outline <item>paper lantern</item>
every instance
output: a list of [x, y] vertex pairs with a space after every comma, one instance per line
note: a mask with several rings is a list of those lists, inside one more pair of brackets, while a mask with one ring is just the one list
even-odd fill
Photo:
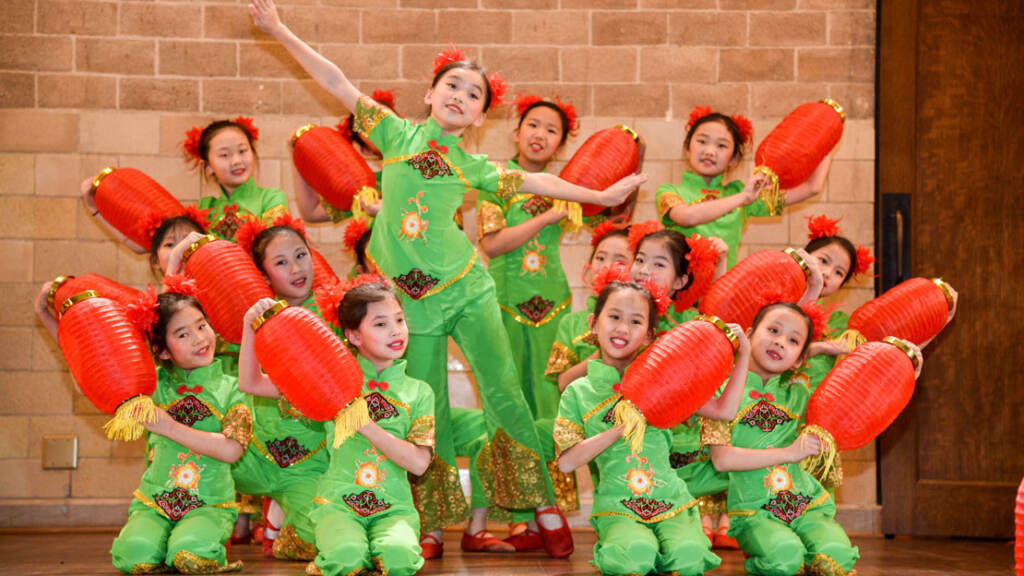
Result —
[[242, 334], [244, 317], [249, 308], [261, 298], [270, 298], [274, 296], [266, 281], [249, 255], [235, 243], [219, 239], [213, 235], [207, 235], [193, 243], [184, 253], [185, 272], [188, 277], [195, 279], [198, 290], [197, 298], [214, 330], [224, 339], [234, 343], [240, 343]]
[[737, 337], [722, 319], [711, 316], [698, 316], [695, 320], [682, 323], [660, 337], [633, 361], [625, 372], [620, 388], [623, 399], [615, 409], [616, 421], [625, 425], [624, 434], [636, 454], [642, 448], [645, 425], [666, 429], [682, 423], [706, 403], [729, 376], [733, 366], [733, 353], [738, 345]]
[[162, 221], [168, 218], [185, 215], [185, 207], [161, 185], [137, 169], [107, 167], [93, 181], [96, 207], [106, 221], [132, 241], [147, 250], [151, 247], [151, 230], [145, 225], [154, 220]]
[[294, 165], [305, 181], [321, 196], [334, 207], [343, 211], [351, 211], [353, 199], [358, 196], [366, 198], [369, 203], [375, 201], [379, 196], [376, 190], [376, 179], [374, 173], [365, 160], [337, 130], [312, 124], [308, 124], [298, 129], [292, 138], [293, 148], [292, 156]]
[[[625, 177], [637, 172], [641, 160], [638, 134], [628, 126], [620, 125], [611, 128], [600, 130], [587, 139], [561, 171], [560, 178], [577, 185], [595, 190], [603, 190]], [[582, 216], [592, 216], [601, 212], [606, 207], [593, 204], [582, 204]], [[573, 217], [574, 203], [570, 203], [570, 218]]]
[[345, 346], [318, 316], [305, 308], [288, 306], [284, 301], [279, 301], [253, 322], [253, 328], [256, 332], [254, 345], [258, 361], [266, 374], [288, 401], [305, 416], [317, 421], [333, 420], [336, 424], [334, 443], [335, 448], [370, 421], [367, 404], [361, 395], [363, 378], [359, 364]]
[[739, 324], [745, 329], [749, 328], [757, 314], [763, 306], [763, 295], [765, 287], [779, 288], [782, 301], [798, 302], [805, 291], [808, 265], [795, 249], [788, 248], [783, 251], [771, 250], [758, 251], [743, 260], [712, 284], [699, 304], [700, 313], [717, 316], [726, 322]]
[[817, 102], [806, 103], [799, 106], [783, 119], [764, 139], [755, 152], [755, 174], [762, 173], [768, 177], [769, 185], [761, 195], [772, 215], [780, 215], [785, 204], [785, 197], [781, 191], [792, 188], [804, 182], [839, 141], [842, 135], [845, 113], [842, 107], [833, 100], [827, 98]]
[[310, 245], [314, 268], [314, 272], [313, 289], [332, 284], [337, 283], [339, 280], [332, 268], [323, 255]]
[[144, 432], [143, 422], [153, 421], [154, 405], [150, 397], [155, 389], [157, 380], [153, 359], [143, 337], [130, 322], [122, 306], [90, 290], [69, 297], [61, 304], [61, 317], [58, 327], [58, 338], [61, 350], [75, 380], [86, 397], [101, 411], [115, 416], [103, 426], [110, 439], [134, 440]]
[[81, 276], [61, 275], [54, 279], [48, 292], [47, 301], [55, 316], [57, 316], [57, 307], [75, 294], [89, 290], [94, 291], [100, 296], [111, 300], [123, 306], [137, 300], [141, 292], [133, 288], [124, 285], [98, 274], [89, 273]]
[[824, 447], [820, 455], [812, 458], [806, 467], [817, 477], [821, 478], [828, 474], [837, 450], [853, 450], [871, 442], [892, 423], [909, 402], [914, 390], [915, 370], [922, 360], [918, 354], [898, 338], [886, 337], [881, 341], [865, 343], [836, 364], [809, 399], [806, 412], [807, 432], [815, 433], [822, 439]]
[[894, 336], [921, 345], [935, 336], [943, 329], [954, 302], [949, 286], [942, 279], [913, 278], [898, 284], [880, 296], [862, 305], [852, 313], [847, 327], [850, 332], [861, 336], [858, 342], [880, 340], [886, 336]]
[[1024, 576], [1024, 480], [1023, 478], [1018, 489], [1015, 511], [1015, 567], [1017, 576]]

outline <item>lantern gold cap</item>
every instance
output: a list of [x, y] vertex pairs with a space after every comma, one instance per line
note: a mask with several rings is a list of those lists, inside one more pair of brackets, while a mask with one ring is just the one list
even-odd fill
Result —
[[77, 303], [90, 298], [99, 297], [99, 293], [92, 290], [87, 290], [76, 294], [68, 298], [61, 304], [60, 311], [61, 315], [65, 314], [68, 309]]
[[273, 305], [258, 316], [251, 324], [252, 329], [256, 331], [269, 319], [289, 306], [284, 300], [278, 300]]
[[695, 317], [695, 320], [703, 321], [711, 323], [724, 333], [735, 351], [739, 348], [739, 341], [738, 336], [729, 325], [719, 317], [712, 315], [701, 314]]
[[51, 283], [47, 296], [47, 303], [50, 308], [56, 311], [55, 304], [55, 300], [56, 294], [61, 285], [70, 279], [75, 277], [72, 275], [58, 275]]
[[936, 284], [942, 291], [947, 303], [948, 310], [952, 310], [955, 304], [949, 284], [940, 278], [935, 278], [931, 281]]
[[637, 132], [626, 124], [621, 124], [614, 127], [624, 132], [630, 136], [635, 142], [639, 143], [639, 136]]
[[206, 244], [219, 239], [215, 234], [208, 234], [194, 242], [186, 249], [182, 257], [183, 261], [187, 261], [191, 255], [201, 247]]
[[116, 169], [112, 166], [108, 166], [101, 171], [92, 181], [91, 192], [95, 193], [99, 186], [102, 179], [114, 171]]
[[295, 131], [290, 139], [290, 142], [293, 146], [297, 140], [304, 134], [310, 130], [319, 126], [314, 123], [310, 123], [300, 127]]
[[809, 266], [805, 259], [800, 255], [796, 249], [791, 248], [785, 248], [784, 252], [793, 258], [807, 277], [810, 273]]
[[919, 352], [908, 346], [904, 340], [891, 336], [887, 336], [882, 339], [882, 341], [896, 347], [905, 353], [910, 359], [915, 370], [920, 366], [922, 360]]
[[822, 98], [819, 102], [829, 105], [831, 107], [840, 115], [841, 121], [845, 123], [846, 114], [844, 108], [836, 101], [830, 98]]

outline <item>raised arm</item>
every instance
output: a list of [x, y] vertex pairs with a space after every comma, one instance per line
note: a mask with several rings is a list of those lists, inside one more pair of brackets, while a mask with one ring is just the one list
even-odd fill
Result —
[[711, 445], [710, 454], [715, 471], [724, 472], [754, 470], [779, 464], [798, 462], [807, 457], [818, 454], [821, 450], [821, 442], [815, 434], [801, 434], [791, 446], [780, 448], [753, 449], [722, 445]]
[[623, 436], [623, 426], [619, 425], [609, 429], [601, 433], [578, 442], [563, 452], [558, 456], [557, 463], [559, 470], [564, 473], [568, 473], [590, 462]]
[[254, 346], [255, 334], [251, 324], [258, 316], [275, 304], [275, 300], [271, 298], [261, 298], [245, 313], [242, 339], [240, 345], [238, 368], [238, 386], [240, 391], [256, 396], [275, 398], [280, 397], [280, 392], [265, 373], [263, 373], [256, 357]]
[[603, 191], [596, 191], [570, 183], [554, 175], [546, 173], [527, 173], [520, 190], [524, 192], [567, 201], [596, 204], [604, 206], [616, 206], [624, 202], [633, 190], [648, 180], [646, 174], [632, 174], [620, 180]]
[[331, 218], [326, 211], [320, 202], [320, 198], [316, 192], [305, 180], [294, 165], [292, 171], [296, 202], [301, 218], [307, 222], [314, 223], [329, 222]]
[[739, 348], [732, 373], [723, 393], [717, 398], [712, 398], [697, 410], [697, 414], [704, 417], [725, 421], [730, 421], [735, 417], [740, 403], [747, 378], [750, 354], [750, 346], [749, 341], [739, 324], [729, 324], [730, 329], [737, 335], [739, 342]]
[[432, 451], [429, 447], [417, 445], [393, 435], [372, 421], [358, 430], [365, 437], [388, 458], [404, 469], [418, 476], [423, 474], [429, 466], [433, 456]]
[[347, 109], [354, 112], [357, 101], [362, 94], [347, 78], [339, 67], [324, 57], [299, 38], [281, 22], [273, 0], [251, 0], [249, 11], [256, 26], [282, 44], [305, 71], [325, 89], [341, 101]]

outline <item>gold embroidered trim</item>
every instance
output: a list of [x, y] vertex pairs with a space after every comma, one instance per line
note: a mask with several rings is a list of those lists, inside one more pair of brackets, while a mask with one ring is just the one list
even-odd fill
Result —
[[560, 416], [555, 418], [553, 433], [556, 451], [556, 456], [567, 450], [576, 444], [586, 439], [585, 430], [576, 423], [566, 418]]
[[503, 428], [498, 428], [491, 440], [491, 467], [494, 480], [494, 503], [505, 508], [516, 509], [536, 508], [548, 503], [548, 490], [544, 475], [543, 463], [537, 454], [514, 439]]
[[[581, 341], [585, 341], [592, 336], [592, 331], [588, 329], [587, 331], [578, 335], [571, 340], [571, 345], [576, 346]], [[589, 341], [586, 343], [590, 343]]]
[[512, 197], [519, 192], [527, 174], [521, 170], [508, 170], [498, 166], [499, 180], [496, 192], [499, 198], [505, 199]]
[[504, 213], [500, 207], [490, 202], [482, 201], [478, 211], [477, 224], [477, 229], [478, 239], [482, 238], [488, 234], [504, 229], [507, 225]]
[[164, 564], [144, 563], [139, 563], [132, 566], [130, 573], [134, 575], [151, 574], [158, 574], [167, 573], [171, 571], [169, 567]]
[[251, 412], [245, 404], [236, 404], [230, 408], [221, 422], [221, 432], [225, 437], [236, 441], [242, 446], [243, 450], [247, 448], [253, 436], [253, 420]]
[[417, 418], [411, 423], [410, 428], [405, 438], [408, 442], [421, 446], [433, 447], [435, 444], [435, 420], [433, 415], [425, 415]]
[[655, 516], [649, 519], [645, 520], [635, 514], [618, 511], [604, 511], [591, 513], [591, 517], [606, 516], [621, 516], [626, 517], [638, 522], [648, 524], [652, 524], [664, 521], [672, 518], [694, 506], [698, 503], [696, 499], [692, 499], [685, 504], [676, 507], [671, 510]]
[[382, 105], [363, 94], [357, 101], [355, 115], [353, 119], [353, 130], [367, 136], [372, 132], [375, 128], [386, 116], [393, 115], [393, 111]]
[[730, 509], [726, 514], [730, 517], [747, 517], [755, 515], [757, 511], [751, 510], [734, 510]]
[[722, 493], [710, 494], [703, 496], [697, 498], [697, 504], [701, 515], [717, 517], [723, 514], [727, 513], [727, 492], [720, 492]]
[[317, 556], [317, 550], [313, 544], [305, 541], [297, 535], [294, 525], [288, 523], [281, 531], [278, 537], [273, 544], [273, 554], [276, 559], [283, 560], [311, 561]]
[[845, 571], [838, 563], [835, 559], [825, 554], [817, 553], [809, 564], [805, 564], [805, 569], [801, 574], [808, 576], [852, 576], [856, 572], [851, 570], [850, 572]]
[[231, 572], [236, 572], [242, 570], [243, 564], [241, 560], [221, 565], [217, 559], [209, 558], [203, 558], [193, 553], [186, 550], [180, 550], [175, 556], [172, 563], [177, 570], [183, 574], [217, 574]]
[[[826, 491], [808, 504], [803, 513], [805, 513], [815, 507], [822, 505], [830, 499], [830, 496]], [[755, 515], [760, 510], [736, 510], [730, 509], [727, 514], [731, 517], [743, 517]]]
[[445, 462], [442, 458], [436, 457], [422, 476], [416, 477], [410, 476], [410, 484], [416, 509], [420, 515], [421, 529], [422, 533], [442, 529], [462, 521], [470, 516], [466, 499], [462, 491], [458, 470]]
[[534, 322], [519, 315], [517, 311], [504, 305], [499, 305], [500, 309], [511, 315], [514, 320], [528, 327], [537, 328], [541, 327], [553, 320], [558, 314], [571, 305], [572, 300], [571, 295], [569, 298], [546, 314], [541, 320]]
[[560, 471], [555, 460], [545, 463], [551, 480], [556, 504], [562, 512], [567, 512], [579, 509], [579, 503], [577, 486], [575, 473], [571, 472], [567, 474]]
[[332, 501], [319, 496], [315, 497], [314, 496], [313, 502], [317, 504], [326, 505], [331, 505], [335, 503]]
[[667, 192], [662, 194], [658, 200], [658, 212], [660, 217], [665, 217], [672, 208], [678, 205], [685, 203], [677, 194]]
[[320, 203], [326, 213], [334, 224], [342, 221], [348, 216], [345, 212], [329, 203], [326, 199], [321, 198]]
[[[476, 261], [478, 256], [478, 251], [474, 248], [472, 255], [463, 270], [447, 281], [432, 288], [417, 300], [421, 301], [428, 297], [437, 294], [446, 289], [464, 277], [469, 273]], [[374, 269], [378, 271], [382, 270], [373, 257], [369, 249], [367, 249], [366, 254], [367, 259]], [[404, 290], [399, 292], [408, 297]]]
[[589, 419], [601, 411], [621, 398], [621, 395], [616, 393], [606, 398], [600, 402], [583, 416], [583, 423], [585, 426]]
[[[133, 491], [133, 496], [143, 504], [155, 510], [167, 520], [174, 522], [158, 504], [148, 497], [143, 494], [140, 490], [137, 489]], [[216, 508], [231, 508], [238, 509], [238, 503], [232, 501], [215, 504], [204, 504], [203, 507]]]
[[726, 446], [731, 445], [731, 427], [729, 422], [708, 418], [701, 417], [700, 436], [700, 447], [717, 445]]
[[553, 345], [545, 371], [545, 376], [557, 376], [579, 362], [579, 360], [571, 349], [561, 343], [556, 341]]
[[289, 402], [285, 396], [282, 395], [278, 397], [278, 410], [281, 417], [285, 418], [309, 420]]
[[289, 213], [286, 206], [275, 206], [264, 212], [260, 219], [262, 223], [268, 226], [272, 225], [273, 222], [280, 217]]
[[[266, 447], [264, 443], [256, 437], [252, 437], [252, 441], [257, 449], [265, 458], [276, 466], [280, 467], [280, 463], [275, 459]], [[289, 464], [284, 468], [288, 468], [305, 462], [317, 454], [322, 449], [326, 446], [326, 439], [324, 439], [312, 450], [299, 459], [296, 460]]]

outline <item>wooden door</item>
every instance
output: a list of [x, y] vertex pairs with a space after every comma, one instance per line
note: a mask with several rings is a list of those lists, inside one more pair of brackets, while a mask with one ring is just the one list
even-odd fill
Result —
[[[884, 0], [879, 7], [878, 194], [909, 193], [911, 247], [908, 262], [910, 276], [942, 276], [961, 293], [957, 318], [925, 352], [925, 366], [910, 406], [880, 441], [880, 467], [883, 531], [888, 534], [1011, 538], [1015, 492], [1024, 472], [1024, 204], [1024, 4], [1020, 0]], [[880, 227], [888, 220], [879, 214]]]

